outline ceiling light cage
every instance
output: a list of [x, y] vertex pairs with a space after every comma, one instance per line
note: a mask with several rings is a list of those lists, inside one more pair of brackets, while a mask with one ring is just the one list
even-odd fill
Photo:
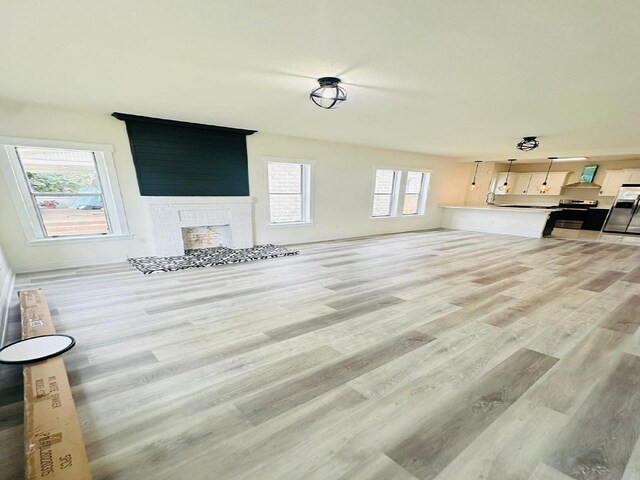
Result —
[[535, 149], [539, 147], [539, 142], [535, 136], [531, 136], [522, 138], [524, 139], [517, 143], [517, 148], [522, 151], [530, 151]]
[[314, 89], [310, 94], [310, 99], [318, 106], [325, 109], [332, 109], [337, 107], [341, 103], [347, 100], [347, 94], [344, 88], [339, 85], [341, 81], [339, 78], [333, 77], [323, 77], [318, 79], [318, 80], [320, 86]]

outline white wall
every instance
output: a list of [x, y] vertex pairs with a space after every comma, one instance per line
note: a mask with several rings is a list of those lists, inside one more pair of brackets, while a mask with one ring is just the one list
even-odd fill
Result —
[[13, 273], [4, 256], [2, 249], [0, 247], [0, 346], [3, 345], [5, 331], [9, 305], [10, 297], [12, 293], [13, 279]]
[[[248, 147], [251, 194], [256, 200], [254, 207], [254, 227], [256, 243], [290, 244], [431, 228], [440, 227], [441, 211], [436, 207], [440, 203], [463, 201], [464, 191], [460, 187], [460, 178], [465, 178], [466, 173], [465, 166], [450, 159], [403, 152], [258, 133], [249, 137]], [[300, 160], [312, 164], [312, 226], [268, 226], [268, 194], [265, 157], [277, 157]], [[400, 169], [419, 169], [432, 171], [425, 216], [398, 218], [370, 218], [374, 174], [376, 167]]]
[[[255, 198], [254, 223], [256, 243], [274, 243], [287, 244], [438, 227], [441, 223], [438, 203], [463, 201], [464, 191], [460, 186], [467, 173], [464, 165], [453, 160], [439, 157], [257, 133], [248, 138], [250, 193]], [[110, 112], [99, 114], [12, 103], [0, 103], [0, 136], [107, 144], [114, 146], [114, 159], [129, 225], [133, 238], [129, 239], [38, 245], [27, 244], [4, 178], [0, 175], [0, 243], [14, 270], [18, 272], [115, 262], [134, 256], [155, 254], [147, 207], [138, 190], [131, 153], [124, 123], [110, 116]], [[263, 156], [294, 158], [313, 162], [313, 226], [265, 228], [268, 220], [266, 172]], [[432, 170], [426, 217], [391, 219], [369, 219], [374, 167], [409, 168]]]
[[128, 256], [138, 256], [147, 254], [153, 250], [148, 219], [145, 206], [139, 194], [127, 135], [124, 123], [107, 114], [103, 115], [19, 104], [0, 103], [0, 136], [108, 144], [114, 146], [114, 159], [126, 212], [133, 239], [100, 241], [62, 244], [28, 245], [18, 219], [15, 206], [10, 196], [4, 177], [0, 174], [0, 243], [15, 272], [114, 262], [123, 260]]

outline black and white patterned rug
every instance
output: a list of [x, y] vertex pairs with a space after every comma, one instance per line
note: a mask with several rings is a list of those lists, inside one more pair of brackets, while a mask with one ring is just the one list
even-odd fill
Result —
[[148, 274], [160, 271], [164, 272], [228, 264], [295, 255], [300, 252], [290, 250], [285, 247], [271, 244], [265, 244], [243, 249], [233, 249], [225, 247], [220, 247], [207, 249], [189, 250], [182, 256], [159, 257], [157, 256], [129, 258], [129, 263], [144, 274]]

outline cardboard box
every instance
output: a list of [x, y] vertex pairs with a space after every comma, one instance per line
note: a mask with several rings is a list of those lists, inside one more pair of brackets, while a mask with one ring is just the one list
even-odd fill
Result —
[[[27, 480], [91, 480], [91, 475], [81, 430], [62, 355], [48, 360], [24, 366], [24, 408], [26, 475]], [[19, 295], [21, 308], [23, 338], [56, 333], [45, 295], [41, 289], [20, 291]]]

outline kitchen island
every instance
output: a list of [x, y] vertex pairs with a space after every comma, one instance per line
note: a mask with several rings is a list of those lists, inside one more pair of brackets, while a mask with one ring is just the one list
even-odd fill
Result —
[[512, 235], [526, 237], [541, 238], [548, 220], [553, 212], [560, 212], [561, 208], [555, 208], [520, 206], [474, 205], [452, 204], [439, 205], [443, 210], [441, 225], [445, 228], [469, 231]]

